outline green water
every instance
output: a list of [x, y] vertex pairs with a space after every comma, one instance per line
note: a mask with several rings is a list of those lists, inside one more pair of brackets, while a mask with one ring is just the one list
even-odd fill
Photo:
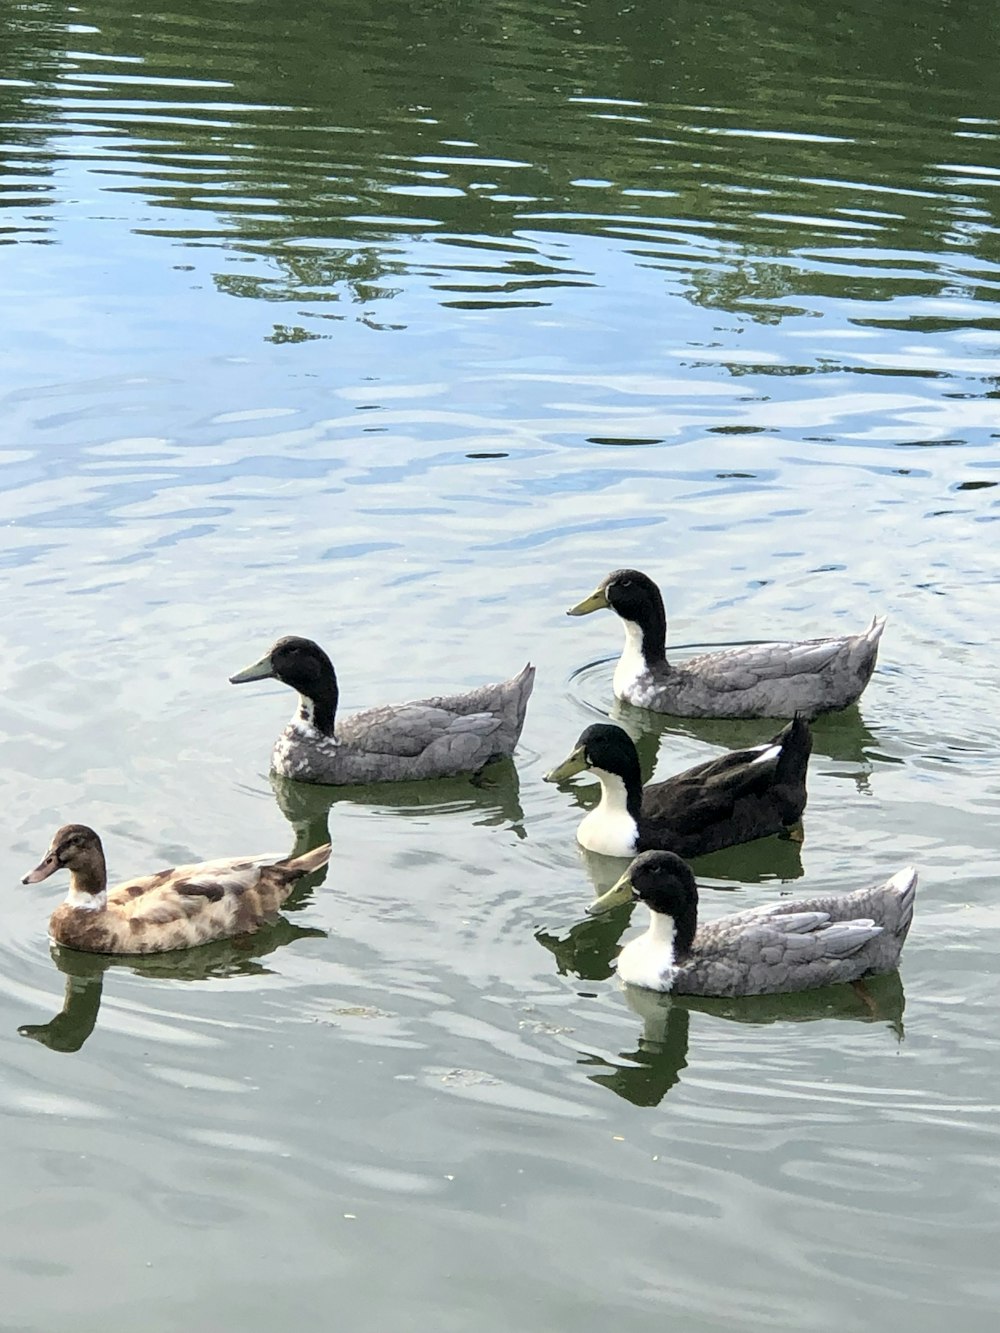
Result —
[[[1000, 20], [993, 3], [853, 4], [380, 4], [219, 0], [132, 11], [115, 3], [0, 5], [0, 302], [2, 306], [0, 752], [5, 908], [0, 960], [0, 1326], [4, 1333], [312, 1329], [597, 1333], [609, 1327], [849, 1333], [905, 1322], [910, 1333], [992, 1333], [997, 1307], [1000, 733], [996, 725], [1000, 484]], [[706, 917], [794, 893], [859, 887], [914, 861], [922, 879], [901, 974], [853, 991], [740, 1003], [629, 1006], [610, 970], [628, 915], [586, 919], [591, 886], [572, 833], [593, 791], [542, 784], [586, 723], [610, 711], [639, 736], [646, 771], [665, 775], [775, 726], [657, 719], [612, 704], [613, 618], [563, 616], [613, 566], [641, 566], [663, 583], [676, 646], [843, 632], [889, 616], [878, 672], [858, 708], [817, 722], [803, 847], [771, 839], [696, 863]], [[539, 676], [517, 757], [478, 780], [333, 794], [270, 783], [267, 754], [294, 701], [280, 686], [229, 688], [225, 679], [286, 631], [317, 637], [336, 660], [346, 709], [506, 677], [531, 658]], [[44, 926], [60, 886], [18, 884], [66, 820], [96, 825], [119, 876], [182, 860], [334, 840], [328, 876], [295, 896], [281, 924], [252, 940], [134, 966], [50, 953]]]

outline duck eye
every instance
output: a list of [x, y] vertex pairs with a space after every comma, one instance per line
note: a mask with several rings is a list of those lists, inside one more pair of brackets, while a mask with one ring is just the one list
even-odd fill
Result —
[[632, 580], [629, 578], [623, 578], [618, 580], [619, 587], [627, 587], [631, 586]]

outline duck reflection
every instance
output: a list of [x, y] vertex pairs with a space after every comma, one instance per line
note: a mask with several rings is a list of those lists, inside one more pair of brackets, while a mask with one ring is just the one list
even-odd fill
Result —
[[[281, 916], [252, 935], [217, 941], [194, 948], [141, 956], [114, 956], [93, 954], [52, 946], [51, 955], [58, 970], [66, 976], [62, 1009], [48, 1023], [19, 1025], [18, 1033], [60, 1052], [77, 1052], [95, 1030], [102, 997], [104, 974], [110, 969], [125, 968], [142, 977], [183, 981], [219, 980], [239, 976], [262, 976], [272, 972], [261, 960], [276, 950], [303, 938], [327, 938], [325, 930], [297, 925]], [[299, 883], [283, 907], [283, 912], [302, 906], [310, 890]], [[325, 869], [304, 879], [315, 881], [325, 873]]]
[[[774, 719], [725, 719], [676, 717], [654, 713], [615, 699], [610, 718], [629, 731], [643, 755], [644, 751], [639, 738], [652, 745], [653, 767], [663, 737], [678, 735], [728, 749], [740, 749], [760, 744], [770, 739], [776, 728]], [[810, 721], [813, 754], [850, 767], [851, 771], [833, 775], [853, 779], [860, 791], [868, 791], [870, 775], [876, 759], [881, 763], [900, 763], [881, 750], [878, 737], [866, 726], [857, 704], [837, 712], [822, 714]]]
[[905, 998], [898, 971], [857, 983], [792, 994], [723, 999], [682, 996], [675, 997], [630, 986], [621, 988], [628, 1006], [642, 1019], [642, 1031], [635, 1050], [620, 1052], [619, 1061], [583, 1054], [582, 1063], [604, 1067], [588, 1077], [637, 1106], [656, 1106], [679, 1081], [687, 1063], [690, 1014], [697, 1011], [725, 1021], [762, 1025], [784, 1022], [811, 1022], [828, 1019], [884, 1024], [902, 1041]]
[[460, 777], [432, 781], [406, 782], [349, 787], [305, 784], [271, 773], [269, 780], [280, 810], [293, 829], [295, 855], [330, 841], [328, 822], [331, 809], [337, 803], [364, 804], [384, 815], [407, 817], [418, 812], [422, 815], [444, 815], [467, 811], [477, 815], [475, 823], [486, 827], [509, 826], [520, 839], [525, 839], [524, 814], [519, 797], [519, 778], [514, 762], [506, 758], [490, 765], [474, 778]]
[[535, 940], [553, 955], [559, 975], [573, 975], [582, 980], [593, 981], [605, 980], [614, 974], [614, 961], [622, 935], [629, 925], [634, 904], [626, 902], [596, 916], [588, 916], [572, 925], [564, 935], [558, 935], [542, 930], [535, 932]]
[[588, 1075], [590, 1081], [608, 1088], [619, 1096], [635, 1105], [649, 1107], [658, 1105], [664, 1097], [680, 1080], [682, 1072], [687, 1066], [690, 1013], [685, 1006], [671, 1003], [669, 996], [647, 991], [652, 1003], [658, 1002], [657, 1011], [644, 1021], [644, 1031], [634, 1052], [621, 1052], [621, 1064], [589, 1055], [583, 1062], [603, 1066], [602, 1071]]

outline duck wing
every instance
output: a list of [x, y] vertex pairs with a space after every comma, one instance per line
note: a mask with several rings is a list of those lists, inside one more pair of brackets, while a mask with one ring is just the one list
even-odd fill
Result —
[[219, 903], [227, 894], [237, 897], [258, 885], [263, 868], [279, 859], [271, 854], [241, 858], [226, 858], [169, 868], [122, 882], [109, 891], [108, 905], [123, 913], [128, 919], [150, 924], [159, 924], [188, 919], [203, 909], [207, 903]]
[[486, 745], [493, 753], [510, 755], [522, 730], [527, 703], [533, 687], [535, 670], [529, 663], [517, 676], [507, 681], [487, 685], [459, 694], [438, 696], [396, 705], [383, 705], [353, 715], [337, 726], [337, 737], [341, 742], [366, 753], [416, 758], [433, 746], [440, 758], [458, 760], [472, 758]]
[[781, 680], [800, 675], [813, 675], [823, 670], [851, 645], [858, 636], [843, 636], [794, 642], [781, 642], [758, 644], [701, 655], [684, 662], [685, 671], [696, 673], [714, 690], [725, 692], [747, 690], [763, 682]]
[[870, 970], [878, 972], [891, 970], [896, 967], [913, 919], [918, 876], [913, 865], [902, 869], [884, 882], [846, 894], [823, 895], [804, 900], [780, 902], [752, 910], [759, 914], [774, 917], [790, 911], [818, 911], [827, 915], [833, 923], [859, 918], [869, 918], [882, 928], [882, 934], [869, 950]]
[[857, 699], [873, 675], [885, 619], [874, 618], [866, 630], [859, 634], [800, 641], [759, 644], [702, 655], [669, 670], [663, 689], [670, 688], [669, 710], [694, 715], [702, 712], [719, 716], [792, 716], [799, 712], [812, 716], [819, 712], [843, 707]]
[[874, 969], [866, 951], [883, 934], [883, 927], [868, 919], [832, 921], [825, 912], [790, 910], [783, 913], [740, 913], [699, 928], [689, 959], [679, 967], [673, 989], [678, 993], [730, 996], [791, 992], [854, 980]]
[[[807, 721], [797, 717], [769, 742], [759, 746], [731, 752], [689, 770], [665, 782], [648, 786], [643, 792], [641, 840], [646, 846], [668, 845], [683, 855], [697, 854], [696, 850], [680, 851], [674, 842], [654, 841], [659, 833], [666, 837], [666, 828], [693, 837], [714, 831], [713, 839], [699, 850], [705, 851], [774, 832], [797, 821], [806, 805], [805, 775], [812, 742]], [[723, 826], [736, 819], [745, 827], [731, 829], [728, 838]]]
[[500, 720], [490, 712], [455, 712], [432, 701], [417, 701], [407, 704], [380, 706], [352, 716], [336, 729], [340, 742], [367, 753], [415, 758], [421, 755], [431, 746], [444, 740], [461, 749], [464, 745], [489, 737], [499, 730]]

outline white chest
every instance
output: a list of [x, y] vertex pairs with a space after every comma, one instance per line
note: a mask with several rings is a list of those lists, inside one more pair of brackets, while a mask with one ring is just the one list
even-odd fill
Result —
[[627, 807], [627, 796], [624, 782], [617, 776], [594, 769], [601, 783], [601, 799], [597, 808], [587, 814], [578, 827], [577, 840], [586, 850], [610, 857], [630, 858], [635, 854], [639, 828]]
[[644, 934], [629, 942], [618, 957], [616, 966], [620, 978], [624, 983], [656, 991], [669, 992], [672, 988], [676, 973], [674, 957], [674, 924], [671, 918], [652, 914], [651, 926]]
[[601, 805], [582, 820], [577, 831], [577, 839], [581, 846], [590, 851], [609, 857], [630, 858], [636, 853], [637, 831], [635, 822], [626, 810], [617, 812], [604, 810], [603, 800]]
[[106, 889], [100, 893], [95, 894], [73, 887], [72, 882], [65, 899], [65, 904], [73, 909], [91, 912], [103, 911], [106, 907], [107, 897]]

